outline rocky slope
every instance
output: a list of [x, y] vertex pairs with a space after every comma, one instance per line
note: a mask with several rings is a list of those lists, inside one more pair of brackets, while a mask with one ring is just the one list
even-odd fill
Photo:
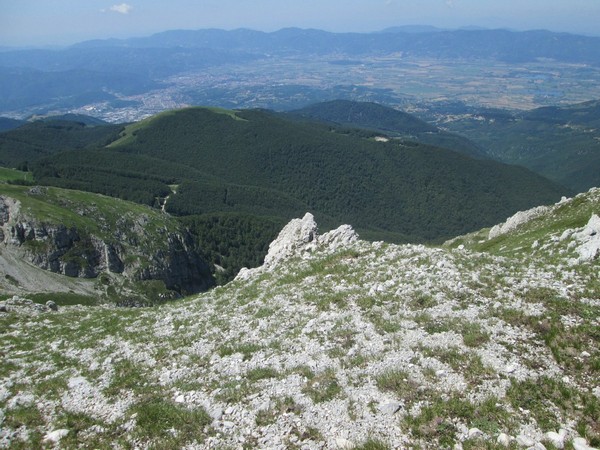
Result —
[[[3, 186], [0, 191], [0, 263], [6, 276], [1, 283], [2, 291], [11, 293], [38, 292], [51, 292], [57, 289], [42, 289], [35, 283], [37, 268], [69, 277], [100, 280], [100, 284], [113, 289], [120, 285], [155, 280], [164, 283], [163, 295], [171, 296], [175, 293], [195, 293], [209, 288], [212, 282], [207, 264], [197, 252], [189, 235], [165, 215], [137, 205], [92, 194], [42, 187], [30, 188]], [[71, 290], [73, 283], [67, 283]]]
[[321, 236], [311, 215], [291, 221], [272, 245], [263, 267], [242, 271], [234, 282], [196, 297], [150, 309], [118, 310], [108, 307], [62, 307], [56, 312], [16, 297], [1, 305], [2, 361], [0, 376], [0, 446], [19, 448], [214, 448], [331, 449], [338, 448], [589, 449], [600, 445], [600, 347], [600, 269], [597, 251], [584, 259], [578, 249], [595, 241], [595, 215], [600, 211], [600, 190], [593, 190], [556, 205], [489, 238], [489, 230], [459, 238], [441, 248], [361, 241], [348, 225]]

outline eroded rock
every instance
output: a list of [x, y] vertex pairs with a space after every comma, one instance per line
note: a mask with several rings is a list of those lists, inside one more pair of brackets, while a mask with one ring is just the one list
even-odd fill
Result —
[[539, 206], [526, 211], [520, 211], [509, 218], [503, 223], [492, 227], [487, 238], [491, 239], [507, 233], [514, 230], [520, 226], [548, 212], [551, 208], [547, 206]]

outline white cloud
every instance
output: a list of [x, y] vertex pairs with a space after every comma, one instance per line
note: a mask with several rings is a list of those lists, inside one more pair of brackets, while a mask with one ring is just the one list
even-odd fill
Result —
[[125, 3], [120, 4], [114, 5], [109, 8], [109, 12], [110, 11], [116, 12], [122, 14], [127, 14], [133, 10], [133, 6], [130, 5]]
[[454, 6], [454, 0], [447, 0], [445, 1], [446, 5], [450, 8], [453, 8]]

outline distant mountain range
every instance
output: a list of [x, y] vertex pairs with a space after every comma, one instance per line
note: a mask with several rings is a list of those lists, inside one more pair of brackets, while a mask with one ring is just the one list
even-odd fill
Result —
[[225, 51], [236, 51], [251, 54], [332, 54], [357, 55], [400, 52], [410, 56], [427, 56], [439, 58], [493, 58], [509, 62], [533, 61], [539, 58], [551, 58], [561, 61], [600, 64], [600, 38], [545, 31], [516, 32], [505, 30], [467, 30], [445, 31], [435, 30], [416, 33], [392, 29], [385, 33], [334, 33], [311, 29], [288, 28], [269, 33], [244, 29], [229, 31], [211, 29], [205, 30], [179, 30], [167, 31], [143, 38], [100, 40], [81, 42], [67, 51], [75, 53], [83, 49], [113, 48], [130, 49], [167, 48], [193, 49], [197, 48]]
[[94, 103], [108, 102], [112, 104], [128, 101], [121, 97], [140, 94], [169, 85], [169, 77], [193, 71], [206, 71], [227, 64], [239, 64], [293, 57], [316, 58], [335, 55], [343, 60], [368, 56], [395, 56], [467, 60], [485, 59], [514, 63], [522, 63], [544, 60], [600, 66], [600, 38], [545, 31], [514, 32], [505, 30], [460, 30], [450, 31], [417, 27], [413, 28], [389, 29], [379, 33], [332, 33], [318, 30], [290, 28], [270, 33], [241, 29], [230, 31], [212, 29], [202, 30], [173, 30], [141, 38], [86, 41], [62, 50], [35, 49], [6, 51], [0, 52], [0, 111], [20, 111], [24, 109], [38, 111], [64, 110]]

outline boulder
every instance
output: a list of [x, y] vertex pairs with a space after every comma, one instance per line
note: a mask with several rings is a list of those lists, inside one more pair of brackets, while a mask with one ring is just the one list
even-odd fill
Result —
[[48, 433], [45, 435], [43, 441], [46, 443], [57, 443], [64, 437], [68, 435], [69, 431], [68, 429], [59, 429]]
[[573, 439], [572, 444], [574, 450], [598, 450], [594, 448], [590, 446], [589, 446], [585, 438], [580, 437], [576, 437], [578, 438]]
[[504, 433], [500, 433], [497, 438], [496, 442], [500, 445], [504, 447], [509, 447], [511, 442], [511, 438], [508, 434]]
[[579, 255], [577, 262], [580, 263], [597, 259], [600, 255], [600, 216], [593, 214], [584, 228], [579, 231], [572, 234], [571, 238], [575, 240], [578, 244], [576, 250]]
[[312, 214], [307, 212], [302, 219], [293, 219], [285, 226], [274, 241], [270, 244], [269, 249], [264, 261], [265, 266], [273, 266], [282, 260], [290, 257], [307, 248], [312, 243], [316, 241], [318, 233], [317, 225]]
[[50, 300], [49, 299], [46, 303], [46, 305], [50, 310], [54, 311], [58, 311], [58, 307], [56, 303], [54, 301]]

